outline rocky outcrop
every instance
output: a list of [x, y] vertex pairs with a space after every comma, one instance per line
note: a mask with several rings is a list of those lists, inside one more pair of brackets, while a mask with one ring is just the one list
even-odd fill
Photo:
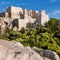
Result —
[[56, 52], [49, 50], [40, 50], [39, 48], [33, 47], [33, 49], [41, 55], [44, 59], [45, 60], [59, 60], [59, 57], [56, 53]]
[[53, 51], [47, 50], [43, 50], [41, 51], [44, 56], [50, 59], [55, 60], [59, 60], [59, 56]]
[[[8, 41], [2, 40], [0, 40], [0, 60], [59, 60], [59, 57], [55, 52], [47, 50], [43, 50], [38, 53], [30, 48], [31, 47], [24, 47], [21, 43], [17, 42]], [[45, 56], [40, 55], [43, 54]]]

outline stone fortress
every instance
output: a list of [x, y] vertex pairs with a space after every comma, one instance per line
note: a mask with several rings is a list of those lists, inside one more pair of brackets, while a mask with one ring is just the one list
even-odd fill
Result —
[[44, 25], [44, 23], [48, 22], [49, 18], [49, 16], [47, 15], [45, 10], [41, 10], [40, 12], [36, 10], [32, 11], [32, 10], [23, 9], [19, 7], [10, 6], [12, 7], [7, 7], [5, 12], [1, 13], [0, 14], [0, 26], [1, 28], [8, 27], [10, 28], [8, 29], [12, 29], [13, 27], [13, 30], [20, 30], [23, 26], [25, 28], [29, 26], [31, 27], [31, 26], [35, 27], [33, 26], [40, 25]]

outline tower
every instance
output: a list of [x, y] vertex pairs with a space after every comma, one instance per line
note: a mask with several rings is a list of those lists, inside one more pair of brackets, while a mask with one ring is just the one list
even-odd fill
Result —
[[47, 21], [48, 23], [49, 18], [48, 15], [47, 15], [45, 10], [41, 10], [40, 13], [39, 18], [41, 26], [42, 25], [44, 25]]

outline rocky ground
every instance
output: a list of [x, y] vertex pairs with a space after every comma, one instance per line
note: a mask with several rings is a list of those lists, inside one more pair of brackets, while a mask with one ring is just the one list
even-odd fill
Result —
[[24, 47], [21, 43], [17, 42], [8, 41], [2, 40], [0, 40], [0, 60], [59, 60], [59, 56], [53, 51], [47, 50], [40, 50], [36, 48], [31, 49], [30, 47]]

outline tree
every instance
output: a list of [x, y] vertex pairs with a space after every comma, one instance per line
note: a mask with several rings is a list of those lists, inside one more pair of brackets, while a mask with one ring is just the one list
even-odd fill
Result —
[[45, 27], [50, 30], [48, 32], [52, 33], [53, 32], [59, 31], [60, 29], [60, 20], [54, 19], [56, 18], [51, 18], [48, 23], [45, 24]]

